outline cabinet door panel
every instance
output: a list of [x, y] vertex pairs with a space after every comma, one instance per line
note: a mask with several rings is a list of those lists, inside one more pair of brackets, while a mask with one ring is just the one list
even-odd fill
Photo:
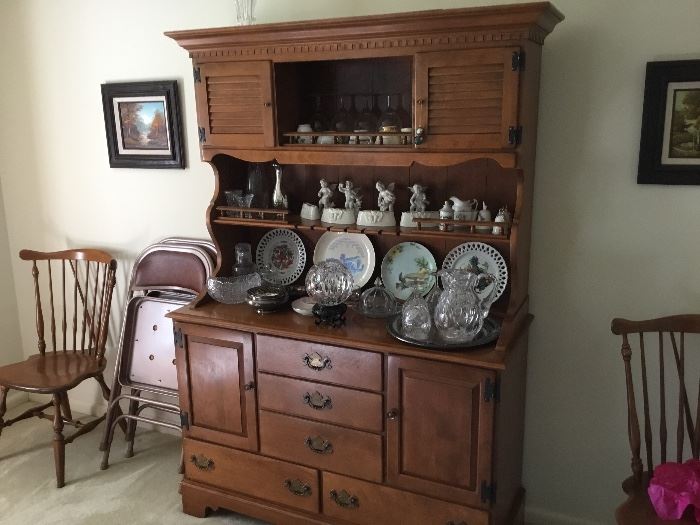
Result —
[[207, 64], [199, 66], [201, 80], [195, 84], [199, 126], [205, 130], [204, 145], [225, 147], [229, 146], [248, 147], [274, 147], [274, 122], [271, 63], [266, 61]]
[[177, 327], [183, 332], [184, 348], [178, 350], [177, 359], [181, 410], [187, 413], [189, 426], [183, 431], [186, 436], [249, 450], [258, 450], [255, 389], [250, 388], [254, 383], [252, 334], [241, 332], [179, 323]]
[[470, 148], [510, 148], [515, 146], [509, 143], [509, 128], [517, 126], [518, 106], [519, 71], [512, 68], [513, 54], [520, 50], [516, 47], [444, 52], [422, 53], [416, 54], [415, 69], [416, 127], [426, 128], [426, 140], [420, 147], [433, 148], [437, 147]]
[[388, 360], [388, 385], [387, 408], [397, 411], [397, 417], [387, 422], [388, 483], [396, 486], [471, 505], [483, 506], [479, 492], [482, 482], [490, 483], [491, 465], [491, 445], [493, 418], [493, 403], [484, 400], [484, 384], [487, 378], [493, 381], [495, 377], [493, 372], [473, 368], [404, 357], [390, 356]]

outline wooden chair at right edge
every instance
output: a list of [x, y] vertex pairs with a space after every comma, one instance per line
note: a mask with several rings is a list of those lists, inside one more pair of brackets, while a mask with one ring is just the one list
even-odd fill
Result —
[[[611, 329], [614, 334], [622, 336], [621, 351], [624, 363], [628, 411], [628, 434], [632, 457], [631, 461], [632, 475], [623, 482], [622, 487], [628, 498], [616, 511], [616, 522], [623, 525], [668, 524], [695, 524], [690, 506], [681, 520], [663, 521], [656, 515], [647, 493], [647, 487], [655, 466], [665, 462], [682, 462], [692, 457], [698, 459], [700, 449], [700, 400], [690, 400], [686, 385], [698, 385], [700, 377], [695, 369], [686, 380], [686, 334], [700, 334], [700, 315], [681, 315], [641, 321], [631, 321], [623, 319], [613, 319]], [[671, 415], [667, 416], [667, 396], [672, 394], [678, 396], [678, 403], [668, 407]], [[675, 455], [668, 454], [668, 439], [674, 440], [675, 433]], [[658, 400], [658, 418], [651, 414], [650, 405], [656, 410]], [[642, 433], [644, 437], [644, 457], [641, 456], [641, 437]], [[635, 388], [633, 377], [641, 379], [641, 391], [639, 385]], [[653, 448], [660, 451], [660, 457], [655, 462]], [[637, 408], [638, 404], [642, 406], [642, 423]], [[695, 402], [695, 407], [691, 410], [691, 402]], [[667, 419], [672, 426], [667, 426]]]

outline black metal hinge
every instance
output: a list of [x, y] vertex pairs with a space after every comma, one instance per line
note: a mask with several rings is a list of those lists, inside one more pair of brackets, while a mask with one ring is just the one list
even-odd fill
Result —
[[521, 51], [516, 51], [512, 53], [512, 71], [523, 71], [525, 67], [525, 53]]
[[512, 126], [508, 130], [508, 143], [511, 145], [519, 145], [522, 140], [522, 134], [523, 130], [521, 125], [516, 127]]
[[194, 82], [201, 82], [201, 72], [199, 67], [195, 67], [197, 68], [193, 68], [193, 74]]
[[498, 380], [491, 380], [491, 378], [486, 378], [484, 386], [484, 401], [489, 402], [494, 401], [498, 402], [500, 399], [500, 391], [499, 384]]
[[174, 342], [176, 347], [182, 348], [184, 347], [183, 343], [183, 339], [182, 332], [180, 328], [176, 328], [173, 330], [174, 338]]
[[496, 500], [496, 483], [489, 484], [486, 480], [483, 480], [481, 484], [481, 503], [487, 503], [494, 504]]
[[182, 412], [181, 410], [180, 415], [180, 420], [181, 426], [184, 430], [185, 429], [189, 430], [189, 417], [187, 412]]
[[202, 144], [206, 142], [206, 132], [205, 128], [201, 127], [198, 128], [199, 139], [199, 143]]

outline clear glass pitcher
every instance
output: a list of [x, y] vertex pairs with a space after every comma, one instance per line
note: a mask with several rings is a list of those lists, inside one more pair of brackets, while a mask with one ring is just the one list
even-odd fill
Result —
[[[479, 333], [488, 314], [497, 288], [495, 276], [489, 273], [475, 273], [466, 269], [444, 269], [439, 271], [438, 275], [442, 281], [444, 290], [441, 294], [434, 312], [434, 325], [443, 339], [451, 341], [468, 341], [472, 339]], [[491, 290], [486, 297], [481, 298], [477, 292], [493, 282]]]

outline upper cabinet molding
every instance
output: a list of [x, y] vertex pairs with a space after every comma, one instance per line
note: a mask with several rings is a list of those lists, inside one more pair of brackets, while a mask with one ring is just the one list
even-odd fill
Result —
[[499, 46], [526, 40], [541, 44], [557, 23], [563, 20], [563, 15], [548, 2], [459, 9], [419, 11], [408, 13], [317, 20], [168, 32], [164, 34], [176, 41], [198, 62], [260, 59], [264, 57], [274, 61], [287, 61], [315, 59], [329, 59], [408, 55], [419, 52], [477, 47]]

